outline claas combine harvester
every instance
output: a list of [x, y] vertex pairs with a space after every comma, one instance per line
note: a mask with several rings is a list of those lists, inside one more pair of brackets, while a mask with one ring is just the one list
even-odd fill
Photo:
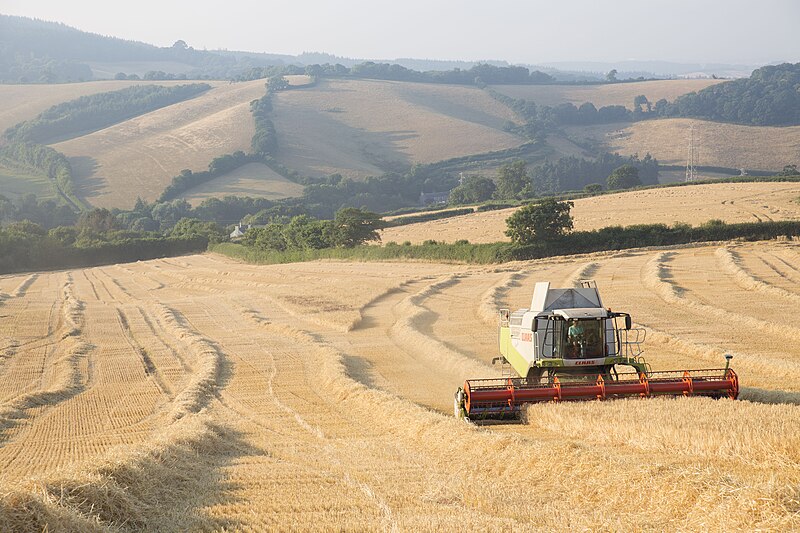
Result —
[[736, 399], [739, 391], [738, 376], [729, 366], [731, 355], [726, 355], [726, 368], [702, 370], [654, 371], [641, 355], [646, 330], [632, 327], [631, 315], [604, 308], [595, 281], [581, 281], [578, 288], [555, 289], [547, 282], [536, 283], [530, 307], [510, 313], [507, 309], [500, 310], [499, 356], [492, 363], [500, 363], [507, 377], [467, 380], [455, 395], [455, 415], [472, 420], [518, 418], [524, 404], [541, 402], [603, 400], [629, 397], [686, 396], [701, 396]]

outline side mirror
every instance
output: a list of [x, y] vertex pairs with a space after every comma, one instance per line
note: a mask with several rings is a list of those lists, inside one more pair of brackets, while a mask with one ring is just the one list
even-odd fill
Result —
[[538, 328], [538, 319], [536, 318], [534, 318], [532, 324], [532, 330], [535, 334], [537, 332]]
[[625, 328], [626, 330], [630, 330], [632, 327], [632, 319], [630, 315], [626, 315], [625, 318]]

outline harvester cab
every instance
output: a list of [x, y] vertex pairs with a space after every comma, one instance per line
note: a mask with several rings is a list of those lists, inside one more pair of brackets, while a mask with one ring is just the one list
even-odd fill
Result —
[[727, 363], [724, 369], [666, 371], [654, 372], [642, 356], [646, 330], [633, 327], [631, 316], [623, 312], [614, 312], [604, 307], [595, 281], [587, 280], [575, 288], [551, 288], [549, 282], [539, 282], [535, 286], [530, 308], [511, 312], [507, 309], [500, 310], [499, 345], [500, 357], [494, 359], [504, 367], [504, 378], [467, 380], [455, 394], [455, 414], [472, 419], [494, 419], [517, 418], [524, 404], [548, 401], [570, 401], [619, 398], [633, 396], [644, 397], [678, 395], [699, 395], [736, 398], [738, 394], [738, 378]]

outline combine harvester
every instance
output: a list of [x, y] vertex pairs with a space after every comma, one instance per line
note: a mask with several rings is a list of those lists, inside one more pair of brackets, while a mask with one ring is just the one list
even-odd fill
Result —
[[[641, 355], [646, 331], [632, 327], [631, 315], [604, 308], [595, 281], [581, 281], [580, 288], [553, 289], [548, 282], [536, 283], [530, 308], [510, 313], [508, 309], [500, 310], [499, 356], [492, 363], [501, 363], [506, 377], [500, 378], [467, 380], [455, 395], [455, 415], [472, 420], [518, 419], [523, 405], [537, 402], [604, 400], [630, 397], [687, 396], [727, 397], [735, 399], [739, 394], [738, 376], [729, 366], [732, 356], [726, 354], [726, 366], [722, 369], [667, 371], [653, 371]], [[628, 372], [620, 372], [618, 367], [629, 367]]]

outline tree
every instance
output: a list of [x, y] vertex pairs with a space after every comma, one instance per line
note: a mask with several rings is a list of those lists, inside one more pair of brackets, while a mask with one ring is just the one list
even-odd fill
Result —
[[602, 191], [602, 185], [599, 183], [589, 183], [591, 184], [587, 184], [584, 188], [584, 191], [589, 194], [596, 194]]
[[795, 176], [800, 175], [800, 170], [799, 172], [796, 164], [790, 164], [784, 166], [782, 171], [777, 175], [784, 176]]
[[87, 230], [94, 233], [102, 233], [113, 230], [117, 228], [115, 217], [108, 209], [102, 208], [98, 208], [81, 214], [78, 221], [77, 226], [83, 230]]
[[225, 233], [215, 222], [205, 222], [195, 218], [181, 218], [171, 231], [169, 236], [176, 237], [182, 237], [187, 238], [200, 236], [208, 238], [209, 243], [220, 243], [228, 237]]
[[335, 245], [345, 247], [354, 247], [370, 241], [380, 241], [380, 236], [378, 230], [386, 226], [380, 215], [375, 213], [354, 208], [343, 208], [336, 213], [333, 223], [333, 237]]
[[609, 190], [626, 189], [642, 185], [642, 183], [639, 177], [639, 170], [631, 164], [625, 164], [615, 169], [607, 179], [607, 185]]
[[497, 188], [495, 193], [498, 199], [519, 199], [532, 196], [532, 186], [531, 181], [527, 173], [527, 163], [523, 160], [517, 160], [512, 163], [508, 163], [501, 166], [498, 172]]
[[570, 231], [573, 227], [573, 221], [570, 211], [574, 204], [570, 201], [558, 201], [553, 198], [547, 198], [537, 203], [529, 204], [519, 209], [506, 220], [507, 226], [506, 235], [510, 237], [512, 242], [516, 244], [531, 244], [538, 240], [547, 242], [552, 241]]
[[616, 77], [618, 72], [616, 69], [612, 69], [606, 74], [606, 78], [608, 82], [614, 82], [618, 81]]
[[482, 202], [491, 198], [496, 189], [496, 185], [491, 179], [481, 176], [470, 176], [465, 179], [463, 183], [450, 191], [449, 203], [454, 204], [465, 204]]
[[269, 78], [267, 84], [270, 91], [277, 91], [284, 90], [289, 88], [289, 84], [287, 80], [281, 75], [277, 75]]

